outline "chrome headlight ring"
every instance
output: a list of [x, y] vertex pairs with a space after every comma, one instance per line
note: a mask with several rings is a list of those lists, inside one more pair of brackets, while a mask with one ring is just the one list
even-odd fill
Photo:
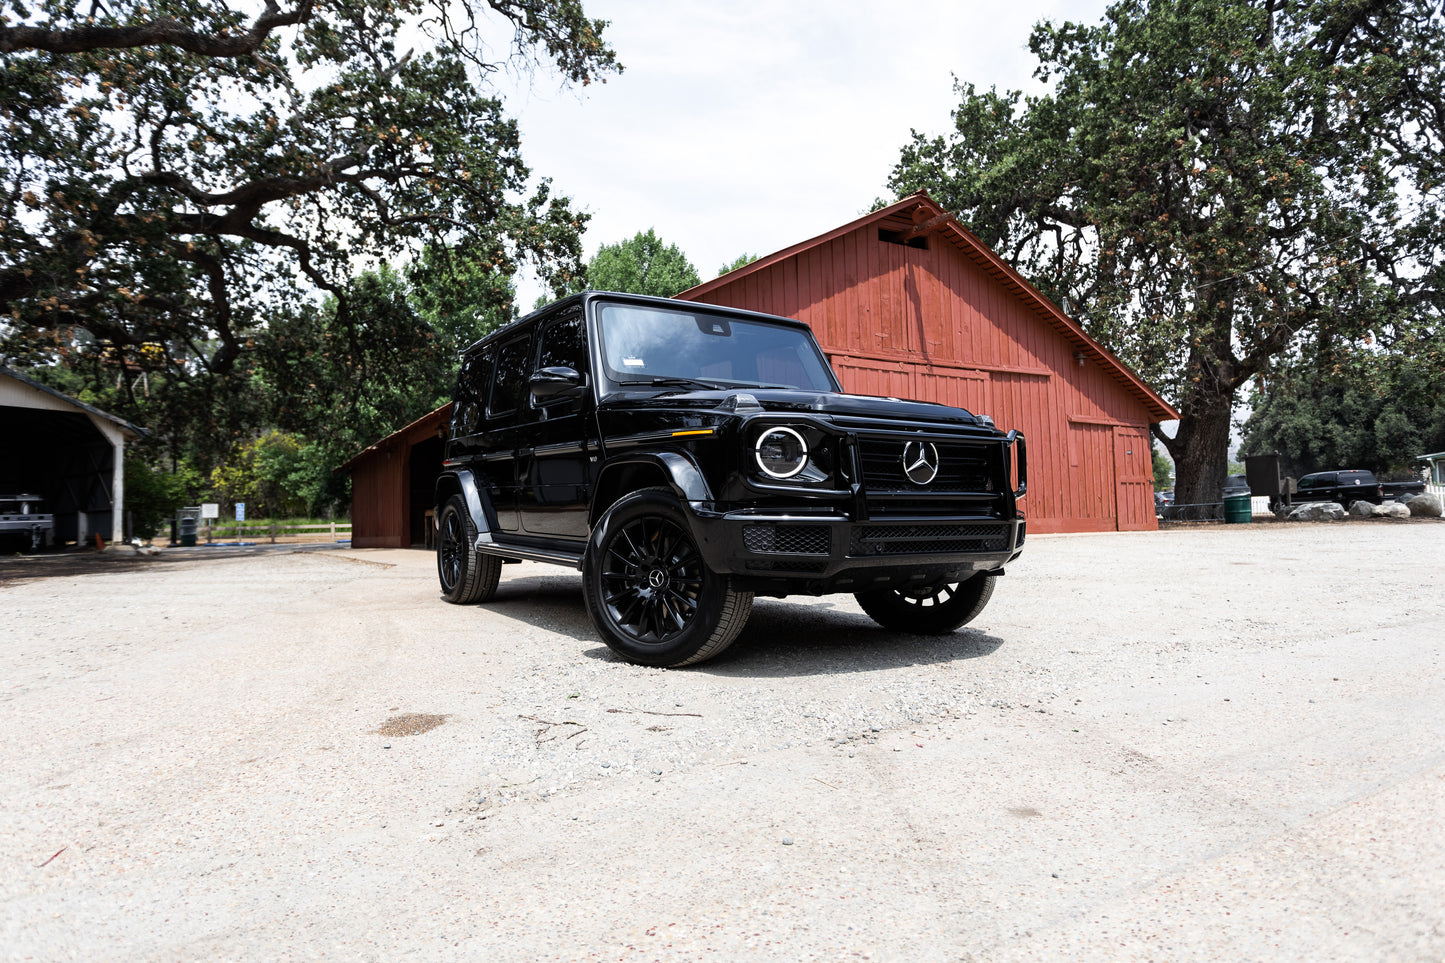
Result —
[[800, 473], [807, 467], [809, 459], [809, 448], [803, 436], [792, 427], [776, 426], [764, 430], [759, 436], [753, 448], [754, 460], [760, 470], [771, 479], [784, 480], [792, 478]]

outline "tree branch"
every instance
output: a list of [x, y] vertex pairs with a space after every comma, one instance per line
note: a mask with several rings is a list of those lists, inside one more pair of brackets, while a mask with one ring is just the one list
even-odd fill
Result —
[[117, 49], [156, 46], [173, 46], [199, 55], [223, 58], [237, 58], [252, 54], [262, 46], [274, 29], [310, 20], [313, 10], [313, 0], [300, 0], [293, 11], [282, 12], [275, 0], [266, 0], [265, 7], [245, 33], [233, 36], [224, 31], [218, 34], [208, 34], [188, 29], [172, 17], [160, 18], [139, 25], [123, 27], [102, 27], [90, 26], [61, 30], [32, 26], [0, 27], [0, 53], [33, 50], [55, 53], [80, 53], [103, 49]]

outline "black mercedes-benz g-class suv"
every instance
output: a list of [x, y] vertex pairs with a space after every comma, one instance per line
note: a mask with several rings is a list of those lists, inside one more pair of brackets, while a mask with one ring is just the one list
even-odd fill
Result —
[[548, 306], [470, 346], [461, 357], [443, 469], [436, 488], [438, 569], [443, 597], [457, 604], [492, 598], [503, 561], [525, 559], [564, 564], [582, 570], [586, 605], [603, 640], [626, 660], [653, 666], [685, 666], [717, 655], [734, 640], [747, 620], [754, 595], [854, 593], [866, 613], [885, 627], [919, 633], [949, 632], [978, 615], [991, 596], [995, 579], [1021, 551], [1026, 526], [1016, 504], [1026, 489], [1025, 438], [997, 430], [988, 418], [937, 404], [844, 394], [809, 328], [799, 321], [707, 305], [622, 294], [586, 292]]

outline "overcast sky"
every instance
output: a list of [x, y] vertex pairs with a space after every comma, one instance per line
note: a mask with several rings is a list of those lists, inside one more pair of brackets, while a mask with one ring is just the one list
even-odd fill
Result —
[[[501, 79], [508, 111], [519, 119], [526, 163], [593, 216], [585, 237], [586, 254], [650, 228], [682, 249], [706, 281], [743, 252], [764, 255], [815, 236], [862, 215], [886, 192], [885, 181], [912, 129], [932, 135], [948, 129], [955, 76], [978, 87], [1038, 91], [1026, 39], [1039, 19], [1098, 23], [1107, 4], [1101, 0], [1047, 0], [987, 4], [970, 0], [791, 0], [715, 2], [704, 0], [583, 0], [588, 16], [611, 21], [604, 35], [625, 65], [625, 73], [584, 89], [560, 89], [553, 75]], [[528, 283], [519, 294], [525, 311], [541, 290]]]

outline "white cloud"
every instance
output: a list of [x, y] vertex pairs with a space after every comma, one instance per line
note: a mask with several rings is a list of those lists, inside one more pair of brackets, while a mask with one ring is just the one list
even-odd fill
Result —
[[[863, 0], [744, 2], [721, 5], [693, 0], [660, 4], [628, 0], [586, 0], [587, 15], [612, 21], [605, 34], [627, 69], [622, 75], [579, 91], [560, 89], [544, 75], [522, 80], [506, 92], [507, 107], [519, 120], [527, 163], [593, 215], [585, 240], [587, 253], [651, 227], [689, 256], [705, 280], [741, 253], [766, 254], [819, 234], [858, 216], [884, 193], [887, 176], [911, 130], [942, 134], [951, 120], [953, 76], [981, 87], [1039, 90], [1026, 44], [1033, 24], [1042, 19], [1098, 22], [1106, 4], [1101, 0], [1066, 0], [1008, 5], [922, 0], [880, 3]], [[529, 305], [538, 292], [524, 287], [522, 304]]]

